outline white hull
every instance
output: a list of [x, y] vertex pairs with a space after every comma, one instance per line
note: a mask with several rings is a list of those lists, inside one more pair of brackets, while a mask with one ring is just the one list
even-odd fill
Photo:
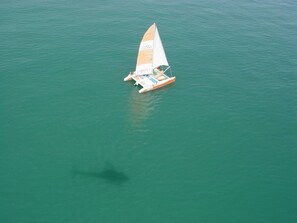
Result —
[[124, 80], [124, 81], [128, 81], [132, 80], [132, 75], [131, 74], [127, 74], [129, 75], [125, 77]]

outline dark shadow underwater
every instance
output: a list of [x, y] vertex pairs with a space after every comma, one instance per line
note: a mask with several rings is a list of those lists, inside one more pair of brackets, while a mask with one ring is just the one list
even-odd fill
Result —
[[114, 166], [107, 162], [105, 163], [107, 164], [102, 170], [98, 171], [85, 171], [72, 168], [72, 176], [75, 177], [79, 176], [84, 177], [90, 177], [99, 179], [104, 180], [109, 183], [116, 185], [121, 185], [126, 182], [130, 180], [129, 176], [123, 172], [119, 171], [114, 168]]

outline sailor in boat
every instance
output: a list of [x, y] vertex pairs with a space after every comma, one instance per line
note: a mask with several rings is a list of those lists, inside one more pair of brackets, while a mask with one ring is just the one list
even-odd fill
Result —
[[164, 73], [161, 69], [161, 66], [158, 67], [154, 69], [155, 78], [160, 81], [165, 79]]

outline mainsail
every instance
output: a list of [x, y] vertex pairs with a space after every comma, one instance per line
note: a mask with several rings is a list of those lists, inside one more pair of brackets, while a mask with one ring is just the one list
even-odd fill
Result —
[[153, 69], [161, 65], [165, 65], [168, 66], [168, 62], [165, 53], [159, 34], [156, 24], [154, 23], [155, 24], [151, 25], [144, 35], [140, 44], [137, 61], [136, 68], [136, 74], [139, 75], [152, 73]]

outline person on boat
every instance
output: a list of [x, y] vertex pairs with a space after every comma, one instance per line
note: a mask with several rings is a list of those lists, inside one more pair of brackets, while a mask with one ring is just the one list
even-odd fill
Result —
[[158, 66], [158, 67], [154, 69], [155, 75], [155, 79], [156, 77], [159, 81], [160, 80], [164, 79], [164, 75], [163, 77], [164, 72], [161, 70], [161, 66]]

